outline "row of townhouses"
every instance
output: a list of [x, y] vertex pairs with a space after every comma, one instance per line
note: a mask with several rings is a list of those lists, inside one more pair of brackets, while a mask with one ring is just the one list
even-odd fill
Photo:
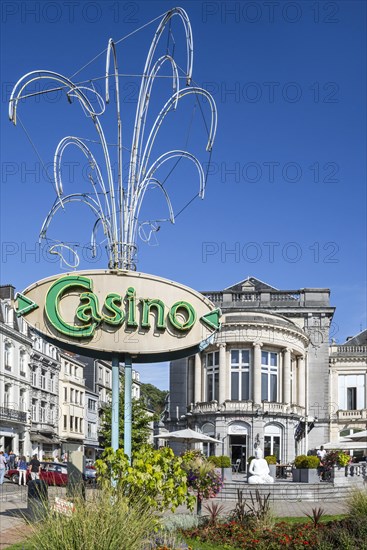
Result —
[[[13, 308], [15, 287], [8, 285], [0, 286], [0, 449], [30, 456], [36, 452], [41, 459], [61, 457], [65, 453], [69, 453], [76, 450], [83, 451], [87, 459], [94, 460], [101, 449], [100, 429], [103, 411], [110, 401], [112, 373], [109, 362], [74, 355], [57, 348], [30, 330], [22, 318], [16, 316]], [[140, 398], [140, 386], [139, 373], [133, 370], [133, 397]]]

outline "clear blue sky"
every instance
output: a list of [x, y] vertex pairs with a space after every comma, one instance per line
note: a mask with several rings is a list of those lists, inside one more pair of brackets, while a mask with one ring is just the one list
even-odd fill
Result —
[[[139, 243], [139, 270], [172, 279], [199, 290], [224, 288], [251, 274], [282, 290], [324, 286], [331, 289], [331, 304], [337, 308], [332, 333], [338, 342], [366, 327], [366, 166], [365, 162], [366, 140], [366, 3], [362, 1], [330, 2], [259, 2], [180, 2], [190, 17], [194, 35], [194, 81], [211, 91], [217, 103], [219, 121], [205, 201], [196, 200], [178, 217], [175, 227], [165, 223], [157, 235], [159, 247]], [[7, 121], [7, 102], [12, 87], [24, 73], [37, 69], [48, 69], [70, 76], [105, 49], [110, 36], [117, 40], [174, 6], [169, 2], [2, 2], [1, 7], [1, 64], [2, 96], [1, 110], [2, 174], [1, 197], [1, 283], [13, 283], [19, 291], [37, 280], [62, 271], [43, 251], [35, 253], [40, 227], [55, 197], [52, 183], [48, 182], [35, 149], [45, 165], [50, 166], [57, 143], [68, 134], [95, 140], [92, 125], [75, 102], [70, 106], [64, 93], [33, 98], [19, 104], [19, 116], [27, 132]], [[185, 145], [203, 161], [209, 161], [204, 151], [205, 132], [199, 108], [188, 102], [163, 130], [157, 153]], [[82, 269], [106, 267], [106, 255], [90, 262], [87, 244], [93, 222], [81, 207], [73, 207], [55, 220], [50, 236], [80, 243]], [[158, 21], [118, 45], [120, 74], [141, 74], [148, 46]], [[167, 183], [176, 213], [196, 194], [198, 184], [195, 171], [183, 163]], [[139, 80], [130, 76], [121, 78], [124, 147], [129, 148]], [[80, 157], [75, 153], [65, 157], [68, 163], [64, 174], [65, 192], [89, 190]], [[139, 367], [143, 380], [168, 389], [168, 365]], [[84, 80], [103, 76], [106, 64], [102, 55], [74, 78]], [[184, 66], [183, 32], [175, 19], [171, 29], [176, 38], [175, 59]], [[153, 112], [169, 97], [168, 81], [161, 79], [155, 89]], [[163, 215], [163, 204], [154, 196], [149, 196], [145, 206], [148, 220]], [[116, 143], [113, 109], [110, 105], [103, 121], [110, 142]], [[103, 92], [101, 79], [94, 86]]]

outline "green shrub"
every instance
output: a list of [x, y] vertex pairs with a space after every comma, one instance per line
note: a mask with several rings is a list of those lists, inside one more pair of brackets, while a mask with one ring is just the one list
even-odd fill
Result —
[[221, 456], [211, 456], [207, 459], [216, 466], [214, 467], [221, 468], [231, 468], [231, 462], [230, 457], [223, 455]]
[[308, 469], [315, 469], [319, 467], [320, 465], [320, 461], [318, 457], [316, 456], [310, 455], [312, 456], [307, 456], [304, 462], [302, 463], [305, 464], [301, 467]]
[[355, 489], [351, 493], [348, 499], [347, 506], [349, 515], [353, 518], [363, 519], [367, 523], [367, 493], [361, 490]]
[[112, 491], [111, 488], [93, 492], [92, 498], [87, 501], [80, 499], [73, 500], [75, 508], [70, 516], [53, 511], [45, 507], [45, 521], [30, 524], [33, 533], [29, 541], [31, 550], [70, 550], [74, 549], [83, 550], [91, 549], [106, 550], [141, 550], [152, 537], [157, 525], [157, 520], [151, 508], [144, 503], [137, 501], [133, 503], [126, 498], [121, 490]]
[[268, 465], [272, 464], [273, 465], [277, 463], [277, 460], [275, 455], [269, 455], [265, 457], [266, 462], [267, 460]]
[[294, 463], [295, 467], [298, 469], [304, 468], [303, 464], [306, 458], [308, 457], [305, 455], [300, 455], [296, 457]]

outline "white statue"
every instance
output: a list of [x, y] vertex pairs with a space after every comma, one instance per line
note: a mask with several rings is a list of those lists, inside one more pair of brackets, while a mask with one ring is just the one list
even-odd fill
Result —
[[249, 468], [249, 472], [250, 476], [248, 480], [248, 484], [267, 484], [274, 483], [274, 478], [269, 475], [270, 471], [267, 461], [263, 457], [263, 453], [261, 449], [257, 449], [255, 452], [255, 458], [251, 462]]

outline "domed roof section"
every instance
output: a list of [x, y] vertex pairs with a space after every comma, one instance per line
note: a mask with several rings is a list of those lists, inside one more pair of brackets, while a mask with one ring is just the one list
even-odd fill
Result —
[[224, 323], [253, 323], [267, 325], [271, 325], [291, 329], [304, 334], [303, 330], [291, 320], [281, 315], [265, 311], [260, 312], [252, 310], [248, 310], [237, 313], [230, 313], [224, 314], [222, 321]]

